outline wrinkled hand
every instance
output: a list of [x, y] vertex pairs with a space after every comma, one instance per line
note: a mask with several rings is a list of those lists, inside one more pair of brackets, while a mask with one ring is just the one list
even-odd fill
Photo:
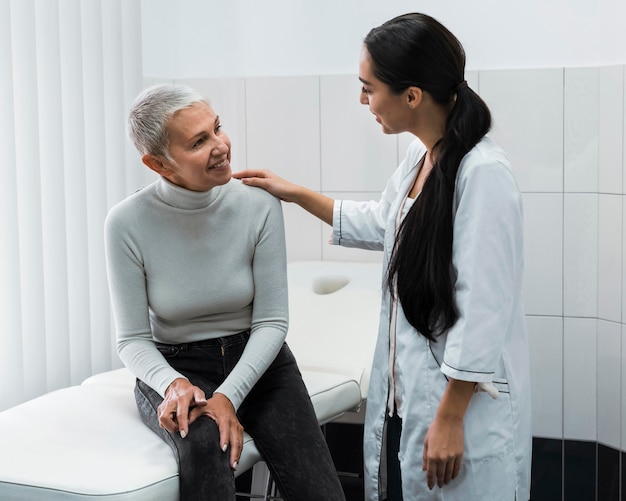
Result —
[[422, 470], [427, 472], [427, 482], [429, 489], [433, 489], [436, 483], [440, 488], [447, 484], [458, 475], [461, 466], [464, 449], [463, 439], [464, 441], [463, 421], [435, 418], [428, 431], [424, 442], [423, 461]]
[[225, 395], [216, 392], [208, 401], [203, 391], [184, 378], [175, 379], [166, 391], [164, 400], [158, 407], [159, 423], [161, 427], [173, 433], [178, 431], [183, 439], [189, 434], [189, 426], [197, 419], [202, 416], [207, 416], [214, 420], [218, 426], [220, 437], [220, 448], [225, 452], [229, 445], [231, 450], [230, 455], [230, 464], [234, 470], [240, 459], [243, 446], [243, 428], [239, 422], [233, 405]]
[[232, 174], [232, 178], [240, 179], [245, 184], [262, 188], [284, 201], [289, 202], [293, 202], [292, 193], [297, 189], [297, 185], [289, 182], [268, 170], [254, 169], [240, 171]]
[[204, 393], [199, 387], [195, 386], [185, 378], [179, 378], [174, 380], [166, 390], [164, 399], [157, 409], [160, 427], [172, 432], [179, 432], [184, 439], [187, 436], [190, 422], [189, 419], [189, 413], [191, 409], [204, 406], [207, 404], [206, 398]]

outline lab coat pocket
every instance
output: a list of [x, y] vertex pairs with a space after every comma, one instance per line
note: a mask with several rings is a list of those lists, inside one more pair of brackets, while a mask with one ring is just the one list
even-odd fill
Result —
[[509, 455], [481, 460], [469, 461], [464, 460], [458, 477], [442, 489], [442, 500], [447, 501], [516, 501], [516, 480], [515, 469]]
[[504, 456], [510, 456], [514, 450], [514, 426], [510, 395], [508, 391], [508, 386], [504, 380], [494, 381], [495, 388], [499, 389], [497, 399], [492, 398], [487, 392], [478, 392], [473, 395], [464, 417], [465, 431], [465, 459], [471, 461]]

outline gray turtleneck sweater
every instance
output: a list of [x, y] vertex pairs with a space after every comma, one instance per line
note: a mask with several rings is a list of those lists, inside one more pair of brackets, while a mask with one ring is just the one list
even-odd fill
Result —
[[286, 337], [288, 322], [286, 259], [282, 212], [279, 200], [260, 189], [245, 186], [235, 180], [206, 192], [192, 192], [161, 178], [155, 182], [130, 196], [111, 209], [105, 223], [105, 240], [108, 277], [117, 333], [117, 346], [120, 357], [131, 372], [162, 395], [173, 380], [183, 376], [171, 367], [156, 348], [154, 341], [171, 344], [191, 342], [227, 336], [250, 329], [251, 335], [240, 361], [216, 391], [226, 395], [237, 409], [250, 390], [277, 355]]

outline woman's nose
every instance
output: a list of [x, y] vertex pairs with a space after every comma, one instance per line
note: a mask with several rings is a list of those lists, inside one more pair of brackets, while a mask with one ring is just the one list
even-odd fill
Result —
[[230, 147], [228, 141], [221, 137], [217, 137], [215, 142], [214, 149], [215, 153], [217, 153], [221, 155], [229, 151]]

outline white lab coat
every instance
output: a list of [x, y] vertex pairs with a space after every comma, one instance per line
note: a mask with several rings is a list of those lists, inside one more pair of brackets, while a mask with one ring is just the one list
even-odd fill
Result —
[[[528, 345], [522, 297], [523, 253], [523, 226], [521, 196], [502, 151], [490, 138], [485, 138], [463, 158], [457, 177], [454, 201], [453, 267], [456, 273], [455, 296], [460, 316], [455, 325], [435, 343], [430, 343], [410, 325], [399, 306], [396, 327], [398, 339], [402, 335], [402, 350], [395, 353], [401, 390], [403, 427], [399, 451], [404, 501], [527, 501], [530, 495], [531, 421]], [[395, 238], [397, 214], [416, 177], [419, 162], [425, 152], [423, 144], [416, 139], [408, 149], [406, 157], [389, 180], [379, 202], [335, 201], [333, 220], [333, 243], [349, 247], [383, 250], [385, 272]], [[464, 458], [459, 476], [446, 486], [429, 491], [422, 467], [422, 454], [425, 435], [434, 417], [447, 382], [446, 377], [494, 384], [499, 391], [497, 400], [482, 391], [473, 395], [464, 418]], [[389, 384], [390, 295], [383, 285], [379, 331], [368, 394], [364, 439], [366, 501], [384, 500], [380, 463], [383, 452], [383, 435]]]

